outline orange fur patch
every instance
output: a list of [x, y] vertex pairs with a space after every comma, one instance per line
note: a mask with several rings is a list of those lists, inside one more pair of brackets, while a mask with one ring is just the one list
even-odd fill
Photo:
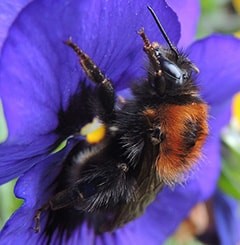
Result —
[[[166, 184], [172, 185], [173, 184], [180, 181], [187, 172], [192, 168], [194, 164], [201, 155], [201, 150], [206, 138], [208, 134], [208, 129], [207, 118], [208, 112], [207, 105], [203, 103], [193, 103], [188, 105], [168, 105], [160, 106], [157, 110], [147, 109], [143, 115], [146, 115], [153, 125], [160, 125], [160, 130], [164, 133], [166, 138], [160, 144], [160, 154], [156, 161], [156, 166], [160, 176]], [[200, 127], [199, 131], [199, 135], [195, 144], [188, 152], [185, 152], [186, 146], [185, 147], [186, 135], [186, 131], [191, 130], [186, 123], [188, 121], [193, 122], [197, 122]]]

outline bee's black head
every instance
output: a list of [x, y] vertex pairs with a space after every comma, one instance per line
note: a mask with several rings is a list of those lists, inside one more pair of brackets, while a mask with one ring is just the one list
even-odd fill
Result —
[[149, 81], [151, 85], [160, 96], [167, 95], [173, 96], [183, 94], [192, 94], [192, 95], [197, 93], [197, 89], [194, 84], [194, 80], [195, 76], [199, 71], [197, 67], [188, 59], [186, 55], [177, 52], [176, 56], [176, 50], [173, 51], [171, 48], [165, 48], [156, 43], [153, 44], [155, 52], [155, 55], [159, 64], [160, 70], [160, 74], [156, 74], [156, 71], [154, 71], [152, 66], [150, 66], [149, 71]]
[[195, 74], [199, 72], [198, 68], [187, 58], [187, 56], [177, 50], [175, 46], [172, 44], [159, 20], [156, 15], [152, 8], [148, 6], [148, 8], [168, 45], [167, 49], [155, 42], [151, 44], [144, 33], [144, 31], [141, 31], [140, 34], [143, 39], [145, 45], [144, 49], [148, 56], [150, 61], [150, 66], [148, 71], [149, 75], [149, 80], [150, 84], [158, 95], [162, 96], [167, 95], [172, 96], [184, 94], [184, 95], [188, 94], [193, 95], [198, 94], [196, 86], [194, 84], [194, 78]]

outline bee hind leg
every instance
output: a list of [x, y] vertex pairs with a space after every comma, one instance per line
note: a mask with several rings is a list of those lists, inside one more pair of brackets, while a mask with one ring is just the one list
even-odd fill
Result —
[[39, 233], [41, 229], [41, 223], [40, 225], [41, 217], [42, 212], [43, 212], [47, 211], [50, 207], [50, 205], [51, 204], [47, 203], [45, 204], [35, 212], [34, 221], [35, 223], [34, 228], [33, 228], [36, 233]]

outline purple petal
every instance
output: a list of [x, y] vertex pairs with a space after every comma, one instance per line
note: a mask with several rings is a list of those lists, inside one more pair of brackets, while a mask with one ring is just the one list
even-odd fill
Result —
[[217, 191], [214, 197], [214, 202], [213, 204], [216, 228], [217, 228], [217, 232], [221, 242], [221, 244], [236, 244], [238, 243], [240, 239], [239, 232], [240, 226], [239, 207], [237, 201], [231, 197], [219, 191]]
[[[38, 164], [37, 173], [32, 169], [22, 178], [20, 178], [15, 189], [16, 196], [25, 200], [25, 202], [21, 208], [15, 212], [6, 224], [2, 230], [0, 234], [0, 239], [3, 244], [7, 244], [12, 243], [14, 238], [17, 244], [23, 244], [29, 241], [33, 244], [37, 244], [37, 241], [40, 236], [36, 235], [33, 229], [34, 225], [34, 214], [36, 210], [36, 203], [41, 203], [45, 201], [45, 197], [43, 192], [47, 186], [51, 184], [53, 179], [55, 178], [58, 172], [59, 164], [53, 164], [58, 162], [59, 154], [58, 154], [45, 161], [45, 164]], [[12, 236], [13, 231], [16, 235]], [[47, 191], [51, 192], [52, 188]]]
[[[79, 79], [83, 80], [85, 76], [79, 66], [77, 56], [62, 43], [70, 36], [80, 45], [113, 80], [117, 90], [124, 88], [133, 80], [145, 73], [143, 69], [144, 59], [143, 44], [136, 32], [143, 26], [151, 39], [163, 41], [154, 22], [146, 7], [150, 3], [162, 20], [162, 23], [168, 32], [169, 36], [174, 43], [178, 43], [180, 27], [174, 12], [166, 5], [165, 1], [150, 1], [145, 0], [141, 2], [118, 0], [120, 1], [75, 1], [67, 2], [63, 0], [57, 2], [49, 2], [35, 1], [28, 5], [15, 20], [9, 28], [8, 35], [2, 49], [2, 54], [0, 62], [0, 95], [3, 105], [9, 133], [7, 141], [0, 146], [1, 175], [0, 179], [1, 183], [15, 177], [25, 171], [46, 154], [50, 152], [61, 138], [56, 132], [59, 122], [58, 114], [60, 110], [66, 111], [71, 95], [76, 95], [79, 91]], [[8, 158], [11, 151], [11, 159]], [[80, 122], [85, 120], [80, 118]]]
[[211, 107], [210, 108], [209, 125], [210, 133], [209, 137], [212, 138], [214, 137], [219, 138], [221, 137], [221, 132], [225, 126], [229, 125], [232, 114], [232, 101], [229, 99], [230, 100], [226, 101], [220, 105]]
[[199, 0], [186, 0], [182, 1], [174, 0], [167, 0], [167, 2], [171, 8], [175, 11], [181, 24], [181, 37], [179, 42], [178, 45], [179, 48], [185, 48], [189, 45], [195, 40], [198, 22], [200, 17], [200, 4]]
[[0, 30], [0, 51], [5, 40], [6, 39], [10, 28], [11, 28], [12, 24], [21, 12], [31, 1], [32, 0], [19, 0], [17, 3], [10, 0], [0, 1], [0, 21], [1, 25]]
[[201, 88], [203, 97], [211, 106], [218, 105], [227, 101], [240, 89], [240, 75], [239, 71], [240, 57], [240, 40], [232, 36], [228, 35], [213, 35], [209, 37], [196, 42], [189, 48], [190, 57], [196, 64], [200, 70], [199, 79], [198, 78]]
[[[25, 244], [29, 242], [29, 238], [32, 244], [37, 244], [37, 242], [41, 240], [41, 236], [36, 234], [33, 229], [34, 225], [34, 216], [37, 209], [42, 205], [48, 201], [49, 196], [53, 191], [55, 187], [54, 181], [56, 177], [59, 173], [61, 169], [61, 161], [66, 155], [76, 142], [77, 141], [70, 141], [66, 149], [50, 156], [29, 170], [26, 174], [19, 178], [16, 185], [15, 190], [15, 195], [19, 198], [24, 199], [24, 204], [16, 211], [5, 225], [0, 234], [0, 241], [4, 244], [8, 244], [14, 241], [10, 239], [14, 239], [17, 244]], [[12, 232], [16, 233], [12, 236]], [[43, 217], [43, 224], [45, 220]]]

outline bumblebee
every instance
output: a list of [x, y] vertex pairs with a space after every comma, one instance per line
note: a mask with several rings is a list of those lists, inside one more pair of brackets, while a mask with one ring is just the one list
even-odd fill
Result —
[[142, 214], [147, 206], [151, 203], [162, 188], [166, 185], [171, 186], [182, 181], [186, 175], [192, 168], [201, 154], [201, 149], [208, 134], [208, 126], [207, 122], [208, 112], [207, 105], [200, 96], [199, 89], [195, 82], [195, 77], [198, 69], [187, 57], [173, 46], [151, 7], [148, 7], [167, 43], [168, 47], [163, 46], [156, 42], [151, 43], [143, 29], [138, 32], [143, 41], [143, 49], [149, 60], [147, 76], [138, 83], [133, 85], [131, 90], [133, 97], [123, 102], [120, 108], [116, 106], [116, 95], [112, 82], [100, 69], [89, 56], [85, 53], [70, 39], [66, 42], [76, 53], [83, 69], [90, 80], [96, 84], [95, 88], [96, 92], [94, 107], [86, 110], [95, 111], [95, 115], [104, 127], [104, 136], [100, 141], [94, 144], [83, 142], [76, 144], [63, 163], [63, 170], [59, 177], [62, 181], [52, 198], [36, 212], [35, 221], [35, 230], [40, 231], [40, 214], [46, 210], [50, 211], [47, 228], [47, 233], [52, 233], [56, 226], [63, 228], [73, 228], [85, 219], [99, 233], [110, 231], [122, 226]]

